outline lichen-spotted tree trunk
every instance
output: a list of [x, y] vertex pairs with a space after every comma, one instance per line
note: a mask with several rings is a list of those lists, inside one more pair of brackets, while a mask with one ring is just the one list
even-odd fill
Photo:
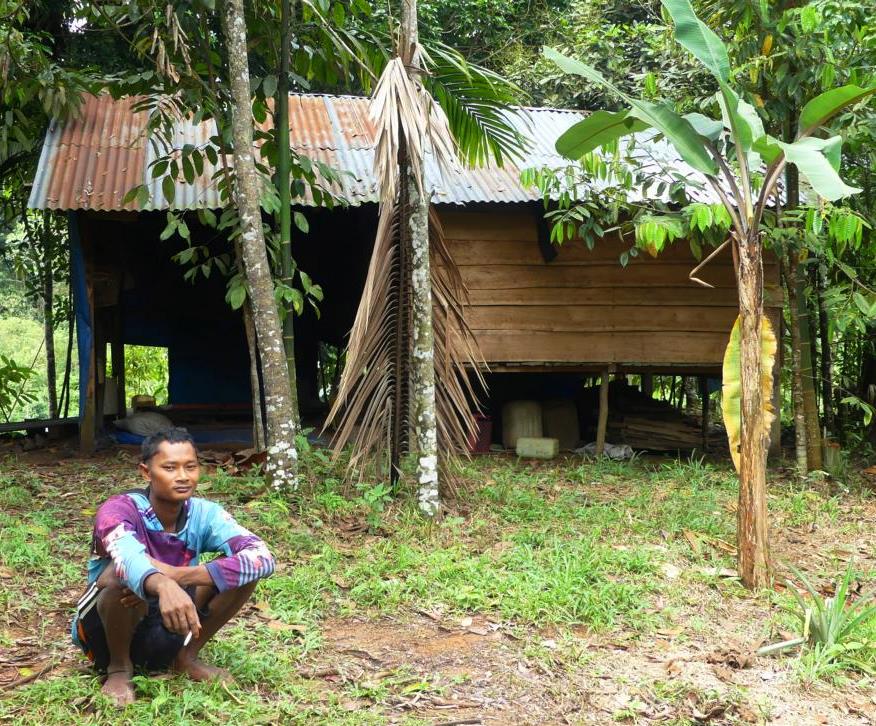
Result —
[[[437, 422], [435, 388], [433, 314], [430, 264], [428, 215], [429, 201], [425, 178], [416, 179], [410, 161], [401, 164], [401, 183], [407, 185], [410, 217], [402, 222], [409, 225], [411, 245], [412, 275], [412, 320], [411, 407], [417, 463], [418, 501], [421, 511], [428, 516], [438, 516], [441, 510], [438, 473]], [[412, 51], [418, 43], [417, 0], [403, 0], [400, 40], [401, 55], [410, 73], [417, 73], [420, 69], [412, 67]], [[425, 168], [421, 158], [419, 168]]]
[[[279, 221], [281, 260], [281, 276], [284, 283], [291, 287], [293, 283], [294, 268], [291, 247], [291, 194], [290, 190], [291, 156], [288, 130], [289, 108], [289, 73], [291, 46], [291, 19], [292, 9], [291, 0], [281, 0], [280, 70], [276, 102], [277, 113], [276, 128], [277, 150], [277, 183], [280, 202]], [[294, 336], [294, 322], [295, 312], [292, 303], [287, 303], [283, 324], [283, 341], [289, 379], [289, 386], [295, 425], [300, 424]]]
[[234, 194], [240, 220], [240, 241], [244, 275], [259, 347], [266, 414], [266, 436], [267, 450], [266, 473], [272, 486], [278, 491], [290, 491], [297, 486], [297, 452], [295, 444], [296, 427], [289, 387], [289, 377], [283, 345], [282, 329], [273, 292], [273, 284], [263, 231], [260, 206], [260, 181], [253, 157], [253, 125], [251, 111], [250, 79], [247, 56], [247, 36], [242, 0], [226, 0], [222, 20], [227, 45], [232, 102], [231, 112], [234, 166], [236, 175]]
[[741, 442], [739, 480], [739, 502], [737, 512], [738, 536], [738, 564], [741, 580], [750, 587], [757, 588], [767, 586], [770, 581], [770, 565], [767, 520], [766, 489], [766, 461], [770, 432], [765, 419], [761, 371], [762, 364], [761, 321], [764, 315], [763, 291], [762, 245], [756, 227], [738, 246], [738, 285], [741, 337]]
[[411, 383], [412, 413], [417, 460], [418, 494], [418, 505], [425, 515], [434, 516], [440, 514], [440, 501], [438, 473], [437, 428], [434, 351], [433, 311], [428, 228], [428, 198], [420, 192], [409, 169], [407, 182], [411, 209], [409, 222], [412, 258], [412, 379]]

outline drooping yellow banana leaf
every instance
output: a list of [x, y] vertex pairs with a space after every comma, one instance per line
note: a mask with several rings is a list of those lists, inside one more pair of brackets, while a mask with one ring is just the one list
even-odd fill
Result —
[[[741, 341], [740, 320], [738, 316], [732, 329], [723, 362], [722, 406], [723, 418], [728, 437], [731, 456], [738, 473], [740, 467], [741, 411], [742, 384], [741, 379]], [[770, 320], [765, 316], [761, 317], [761, 372], [760, 381], [764, 412], [764, 435], [767, 440], [775, 414], [772, 402], [773, 370], [777, 348], [777, 342]]]

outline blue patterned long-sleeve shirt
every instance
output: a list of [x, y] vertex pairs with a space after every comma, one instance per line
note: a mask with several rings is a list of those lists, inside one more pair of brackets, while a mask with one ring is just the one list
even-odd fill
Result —
[[[217, 589], [221, 592], [241, 586], [272, 574], [275, 567], [274, 558], [262, 540], [241, 525], [219, 504], [195, 496], [183, 503], [175, 532], [166, 532], [148, 500], [148, 489], [132, 491], [109, 498], [96, 513], [92, 543], [92, 554], [88, 566], [88, 584], [94, 582], [109, 563], [113, 564], [116, 574], [123, 583], [141, 598], [146, 599], [144, 584], [149, 575], [158, 572], [149, 558], [177, 567], [198, 565], [202, 553], [218, 553], [222, 556], [207, 563], [206, 567]], [[73, 630], [75, 639], [76, 625], [74, 621]]]

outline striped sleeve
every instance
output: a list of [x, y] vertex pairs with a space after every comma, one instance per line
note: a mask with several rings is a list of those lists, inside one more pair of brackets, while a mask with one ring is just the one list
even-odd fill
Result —
[[149, 560], [141, 533], [143, 528], [136, 505], [127, 495], [119, 495], [110, 498], [102, 505], [96, 514], [93, 537], [95, 553], [100, 556], [110, 558], [118, 578], [142, 599], [146, 599], [144, 588], [146, 578], [158, 571]]
[[200, 551], [209, 552], [218, 552], [224, 556], [207, 563], [206, 567], [217, 588], [220, 592], [239, 587], [272, 574], [275, 568], [275, 561], [264, 542], [251, 532], [236, 522], [233, 517], [218, 504], [204, 501], [207, 508], [204, 538]]

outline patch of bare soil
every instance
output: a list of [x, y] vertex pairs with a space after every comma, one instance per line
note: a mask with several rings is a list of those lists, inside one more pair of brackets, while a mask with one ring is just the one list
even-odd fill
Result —
[[[802, 687], [792, 677], [786, 661], [753, 657], [750, 652], [761, 616], [755, 603], [743, 605], [728, 613], [720, 648], [710, 635], [686, 637], [684, 631], [638, 639], [621, 633], [608, 637], [574, 636], [580, 648], [573, 664], [564, 658], [570, 642], [537, 637], [535, 653], [500, 624], [479, 618], [446, 624], [420, 615], [404, 621], [335, 620], [324, 623], [325, 647], [301, 675], [321, 680], [341, 693], [352, 684], [376, 691], [379, 684], [387, 684], [387, 693], [373, 698], [389, 712], [415, 715], [437, 724], [552, 724], [665, 723], [817, 725], [858, 726], [876, 723], [876, 694], [847, 688], [840, 692], [824, 687]], [[407, 684], [433, 684], [432, 690], [404, 692]], [[372, 703], [370, 699], [349, 702], [349, 708]]]

